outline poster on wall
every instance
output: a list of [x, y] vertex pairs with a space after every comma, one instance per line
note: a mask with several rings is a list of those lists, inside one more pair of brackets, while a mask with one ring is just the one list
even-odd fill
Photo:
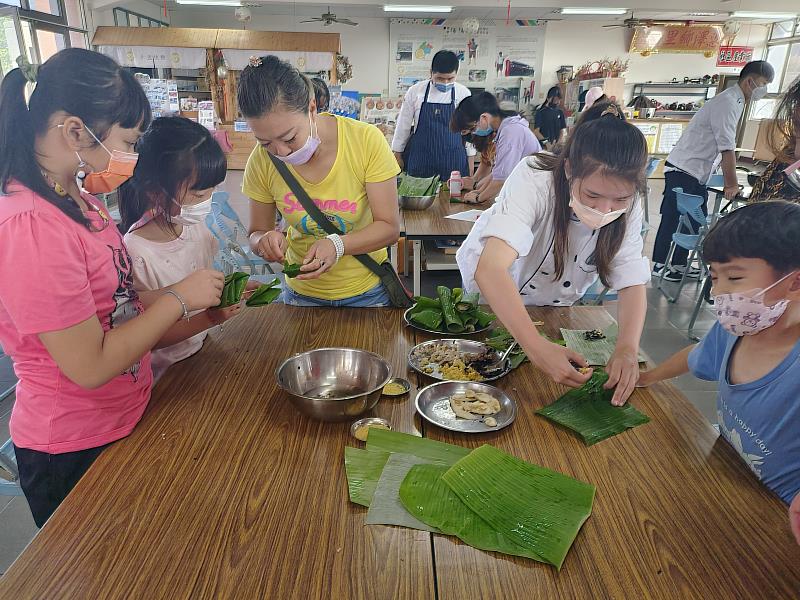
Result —
[[655, 153], [656, 149], [656, 144], [659, 132], [659, 123], [635, 123], [635, 125], [643, 134], [647, 142], [648, 148], [648, 152], [651, 154]]
[[432, 56], [438, 51], [444, 49], [453, 51], [459, 59], [460, 65], [457, 81], [469, 87], [498, 91], [521, 90], [510, 95], [520, 102], [534, 102], [532, 90], [541, 76], [546, 25], [524, 20], [514, 21], [506, 25], [505, 21], [481, 20], [476, 28], [463, 29], [463, 21], [450, 19], [391, 19], [390, 24], [390, 95], [403, 95], [414, 83], [429, 78]]
[[362, 99], [360, 118], [361, 121], [376, 125], [390, 144], [394, 134], [398, 117], [403, 101], [403, 96], [389, 97], [374, 97], [370, 96]]

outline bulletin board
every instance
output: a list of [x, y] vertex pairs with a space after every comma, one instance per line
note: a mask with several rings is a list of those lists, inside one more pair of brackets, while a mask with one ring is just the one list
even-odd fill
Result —
[[497, 85], [505, 85], [522, 77], [533, 77], [538, 87], [542, 69], [546, 24], [535, 24], [531, 21], [513, 20], [507, 25], [505, 21], [481, 20], [477, 33], [466, 33], [462, 27], [463, 20], [441, 19], [391, 19], [390, 26], [389, 90], [391, 96], [403, 95], [411, 85], [430, 76], [431, 61], [436, 52], [443, 49], [454, 51], [461, 61], [457, 81], [468, 87], [493, 91]]

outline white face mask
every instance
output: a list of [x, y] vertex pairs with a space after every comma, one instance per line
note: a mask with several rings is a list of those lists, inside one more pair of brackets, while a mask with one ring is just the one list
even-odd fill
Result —
[[597, 230], [613, 222], [627, 212], [627, 208], [615, 211], [604, 213], [593, 208], [586, 206], [573, 196], [570, 201], [569, 205], [582, 223], [591, 229]]
[[208, 199], [199, 203], [191, 205], [181, 205], [180, 214], [172, 217], [172, 221], [181, 225], [196, 225], [204, 222], [207, 215], [211, 212], [212, 199], [210, 196]]
[[796, 273], [796, 271], [788, 274], [766, 288], [750, 290], [746, 292], [718, 294], [714, 296], [714, 305], [720, 325], [729, 332], [736, 336], [754, 335], [770, 327], [776, 323], [787, 309], [789, 301], [784, 299], [777, 302], [771, 306], [767, 306], [764, 302], [764, 297], [767, 292]]
[[751, 94], [751, 100], [756, 101], [763, 99], [767, 95], [768, 91], [768, 86], [764, 85], [759, 87], [754, 88]]

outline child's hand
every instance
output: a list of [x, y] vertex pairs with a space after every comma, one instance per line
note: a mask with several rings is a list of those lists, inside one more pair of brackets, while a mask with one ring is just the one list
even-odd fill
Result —
[[218, 309], [210, 308], [207, 310], [209, 318], [214, 325], [220, 325], [226, 321], [240, 314], [244, 301], [228, 307]]
[[794, 498], [790, 506], [789, 513], [791, 529], [799, 546], [800, 544], [800, 492]]
[[190, 311], [202, 310], [219, 304], [224, 284], [224, 274], [218, 271], [207, 269], [203, 269], [193, 273], [173, 286], [172, 290], [180, 296], [186, 304], [186, 308]]

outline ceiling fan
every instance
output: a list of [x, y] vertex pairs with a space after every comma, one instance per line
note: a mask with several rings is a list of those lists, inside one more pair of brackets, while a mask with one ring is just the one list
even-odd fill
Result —
[[606, 25], [602, 27], [609, 28], [622, 28], [633, 29], [637, 27], [651, 27], [656, 23], [652, 20], [647, 20], [639, 19], [635, 18], [633, 10], [631, 12], [631, 16], [623, 20], [622, 23]]
[[330, 7], [328, 7], [327, 12], [322, 14], [320, 17], [316, 17], [302, 21], [300, 23], [306, 23], [319, 22], [323, 24], [323, 26], [329, 26], [335, 23], [345, 25], [356, 26], [359, 24], [346, 18], [340, 19], [334, 14], [330, 12]]

